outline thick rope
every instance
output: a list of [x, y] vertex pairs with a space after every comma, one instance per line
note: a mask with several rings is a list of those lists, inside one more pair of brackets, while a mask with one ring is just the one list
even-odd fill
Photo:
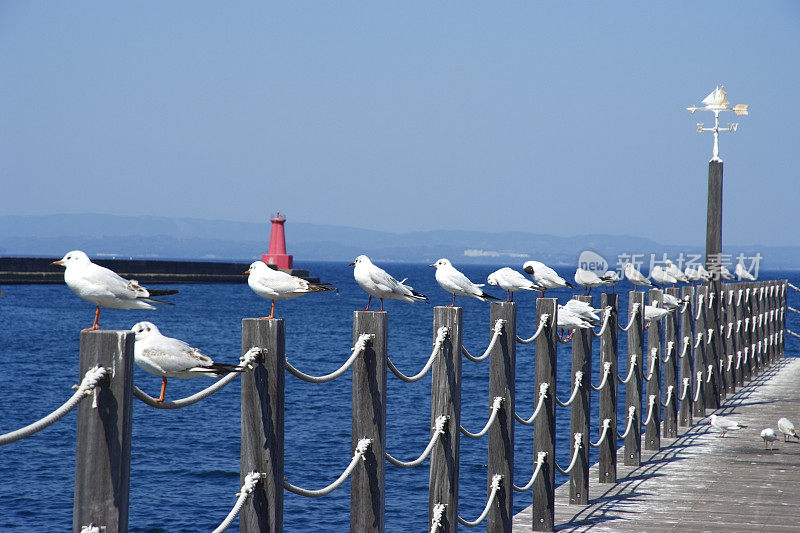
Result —
[[733, 290], [729, 291], [728, 292], [728, 305], [731, 305], [733, 300], [734, 292]]
[[708, 305], [708, 309], [711, 309], [713, 305], [713, 301], [715, 296], [715, 292], [714, 294], [713, 292], [709, 294]]
[[525, 486], [521, 487], [512, 484], [513, 490], [520, 492], [525, 492], [531, 489], [535, 481], [539, 474], [547, 456], [547, 452], [538, 452], [537, 456], [536, 465], [535, 469], [529, 482]]
[[474, 521], [468, 521], [459, 516], [457, 517], [460, 524], [469, 527], [475, 527], [481, 523], [486, 518], [495, 499], [497, 494], [501, 488], [501, 483], [503, 476], [498, 474], [494, 474], [491, 485], [492, 491], [488, 499], [484, 510], [480, 516]]
[[657, 348], [653, 347], [651, 351], [650, 366], [647, 376], [643, 376], [644, 380], [649, 382], [652, 378], [654, 374], [655, 370], [655, 366], [658, 358], [657, 355]]
[[407, 462], [400, 461], [392, 456], [388, 453], [385, 453], [386, 459], [392, 464], [401, 468], [412, 468], [420, 465], [428, 456], [444, 431], [448, 418], [447, 416], [441, 414], [435, 421], [434, 433], [425, 449], [420, 457], [415, 460]]
[[672, 353], [674, 349], [674, 341], [668, 341], [666, 347], [666, 356], [665, 358], [661, 358], [661, 362], [666, 363], [668, 363], [672, 355]]
[[577, 396], [577, 393], [580, 387], [583, 376], [583, 374], [581, 371], [577, 371], [575, 375], [575, 380], [574, 385], [571, 396], [568, 401], [564, 402], [560, 401], [556, 395], [555, 400], [558, 405], [562, 407], [566, 407], [570, 405], [574, 401]]
[[800, 289], [796, 286], [791, 283], [787, 283], [788, 287], [796, 291], [800, 292]]
[[483, 355], [476, 357], [471, 355], [462, 344], [462, 354], [469, 360], [473, 362], [481, 362], [489, 357], [497, 342], [502, 333], [505, 322], [503, 319], [498, 319], [495, 324], [492, 338], [488, 346]]
[[609, 322], [612, 308], [609, 306], [605, 308], [605, 312], [602, 325], [599, 331], [595, 333], [594, 328], [590, 329], [591, 333], [594, 337], [601, 337], [606, 330]]
[[707, 331], [706, 344], [710, 344], [713, 340], [713, 336], [715, 332], [716, 331], [712, 328], [709, 328]]
[[679, 310], [679, 314], [685, 314], [689, 306], [689, 302], [690, 303], [688, 299], [685, 299], [681, 309]]
[[738, 334], [740, 332], [742, 324], [743, 321], [740, 319], [738, 321], [737, 319], [737, 324], [736, 333]]
[[462, 426], [459, 427], [460, 432], [468, 438], [477, 439], [483, 437], [488, 431], [497, 418], [497, 414], [502, 405], [503, 401], [503, 397], [495, 397], [493, 401], [492, 410], [489, 418], [483, 429], [477, 433], [471, 433]]
[[539, 324], [535, 333], [531, 337], [527, 339], [523, 339], [516, 335], [517, 342], [524, 344], [529, 344], [535, 341], [542, 332], [547, 324], [550, 314], [542, 314]]
[[737, 299], [736, 307], [739, 307], [741, 303], [744, 291], [741, 289], [739, 289]]
[[635, 414], [636, 406], [631, 406], [627, 409], [629, 410], [627, 426], [625, 432], [621, 434], [615, 429], [617, 433], [619, 439], [625, 439], [631, 431], [634, 418], [635, 418]]
[[444, 513], [446, 509], [446, 504], [440, 503], [435, 504], [433, 509], [430, 533], [436, 533], [441, 526], [441, 522], [444, 516]]
[[662, 407], [667, 407], [671, 404], [671, 399], [674, 387], [673, 385], [669, 385], [668, 388], [667, 393], [667, 397], [664, 403], [661, 403]]
[[304, 381], [311, 383], [324, 383], [329, 382], [343, 375], [350, 367], [359, 355], [363, 354], [366, 349], [367, 343], [374, 338], [374, 334], [361, 334], [354, 346], [351, 350], [352, 354], [344, 364], [337, 370], [329, 374], [322, 376], [313, 376], [302, 372], [289, 363], [288, 358], [285, 362], [285, 368], [294, 376]]
[[790, 306], [785, 306], [791, 311], [800, 314], [800, 310], [799, 310], [795, 308]]
[[742, 359], [742, 353], [743, 352], [739, 351], [737, 353], [737, 359], [736, 370], [739, 370], [741, 365]]
[[626, 384], [630, 381], [633, 376], [634, 370], [636, 363], [637, 355], [632, 353], [631, 358], [627, 377], [623, 380], [617, 376], [618, 381], [622, 384]]
[[212, 533], [222, 533], [229, 527], [238, 515], [244, 505], [251, 496], [257, 485], [264, 476], [264, 474], [255, 472], [251, 472], [245, 477], [245, 481], [237, 495], [238, 497], [237, 501], [232, 509], [225, 519]]
[[336, 481], [322, 489], [316, 490], [307, 490], [293, 485], [284, 479], [284, 488], [298, 495], [309, 497], [317, 497], [324, 496], [341, 486], [354, 469], [372, 443], [371, 439], [363, 438], [357, 444], [355, 453], [349, 465]]
[[240, 363], [233, 371], [210, 386], [188, 397], [172, 401], [156, 402], [156, 399], [150, 396], [136, 386], [133, 387], [133, 393], [135, 397], [144, 403], [158, 409], [175, 409], [184, 407], [191, 405], [200, 401], [215, 393], [237, 378], [245, 369], [252, 369], [252, 365], [262, 353], [262, 349], [257, 347], [253, 347], [240, 358]]
[[646, 426], [651, 422], [654, 410], [656, 399], [656, 395], [650, 395], [648, 401], [648, 414], [646, 419], [643, 424]]
[[691, 340], [689, 336], [685, 336], [684, 339], [684, 346], [683, 346], [681, 354], [679, 355], [679, 359], [683, 358], [687, 355], [689, 347], [691, 346]]
[[786, 332], [791, 335], [795, 337], [800, 338], [800, 334], [798, 334], [788, 329], [786, 329]]
[[693, 399], [693, 403], [694, 403], [698, 402], [699, 396], [700, 393], [703, 387], [702, 386], [702, 371], [698, 371], [697, 374], [697, 386], [695, 390], [695, 394]]
[[80, 385], [70, 399], [54, 411], [45, 417], [29, 425], [14, 431], [0, 435], [0, 445], [8, 444], [27, 437], [51, 425], [62, 418], [76, 407], [81, 401], [90, 396], [101, 380], [105, 378], [108, 373], [106, 369], [98, 365], [88, 370], [84, 376]]
[[702, 305], [705, 294], [701, 293], [698, 295], [697, 304], [697, 312], [695, 316], [695, 321], [699, 320], [700, 317], [703, 311], [703, 305]]
[[588, 444], [592, 447], [596, 448], [600, 446], [605, 440], [610, 426], [611, 419], [603, 419], [603, 430], [600, 438], [597, 443], [592, 443], [590, 439], [588, 440]]
[[606, 385], [608, 381], [608, 377], [611, 372], [611, 366], [612, 366], [611, 362], [604, 362], [603, 364], [604, 368], [604, 372], [603, 377], [600, 384], [596, 387], [590, 383], [591, 389], [595, 391], [599, 391], [603, 389]]
[[628, 325], [623, 328], [618, 325], [618, 329], [623, 332], [629, 331], [633, 324], [639, 311], [640, 305], [639, 303], [635, 303], [632, 310], [631, 316], [630, 316]]
[[683, 390], [679, 399], [680, 402], [683, 402], [686, 398], [690, 384], [690, 378], [683, 378]]
[[545, 399], [547, 395], [547, 391], [549, 387], [549, 383], [541, 383], [540, 388], [539, 397], [537, 405], [532, 415], [529, 419], [524, 419], [515, 412], [515, 419], [524, 425], [531, 425], [534, 421], [541, 411]]
[[561, 473], [565, 475], [569, 473], [574, 467], [577, 462], [578, 455], [581, 448], [582, 437], [582, 433], [575, 433], [574, 438], [575, 439], [573, 456], [570, 465], [566, 469], [562, 469], [558, 464], [557, 461], [554, 461], [555, 468]]
[[732, 333], [733, 333], [733, 322], [729, 322], [728, 325], [727, 335], [726, 338], [730, 338]]
[[418, 381], [427, 374], [440, 350], [442, 345], [448, 334], [448, 330], [446, 326], [443, 326], [439, 328], [432, 352], [426, 364], [421, 371], [413, 376], [407, 376], [398, 369], [387, 356], [387, 364], [390, 370], [400, 379], [405, 382], [410, 383]]
[[708, 367], [707, 374], [706, 383], [710, 383], [711, 380], [713, 376], [713, 364], [709, 364]]
[[732, 355], [734, 354], [729, 354], [728, 357], [728, 363], [727, 370], [725, 371], [729, 372], [731, 370], [734, 356]]

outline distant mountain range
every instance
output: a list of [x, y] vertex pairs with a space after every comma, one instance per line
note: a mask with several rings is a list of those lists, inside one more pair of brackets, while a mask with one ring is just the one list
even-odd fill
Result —
[[[339, 226], [310, 224], [290, 221], [286, 223], [287, 250], [301, 267], [304, 260], [349, 261], [360, 254], [367, 254], [376, 262], [431, 262], [441, 257], [448, 257], [455, 263], [482, 263], [519, 265], [528, 259], [537, 259], [553, 265], [576, 265], [580, 252], [590, 250], [604, 256], [612, 268], [617, 264], [619, 254], [644, 254], [645, 271], [653, 254], [660, 258], [665, 254], [675, 261], [680, 254], [702, 254], [705, 246], [664, 244], [643, 237], [598, 234], [563, 237], [523, 232], [434, 231], [395, 233]], [[257, 223], [181, 218], [87, 214], [38, 216], [0, 216], [0, 255], [59, 256], [72, 249], [80, 249], [95, 257], [122, 257], [251, 261], [267, 251], [270, 230], [269, 222]], [[741, 253], [748, 257], [762, 254], [761, 269], [800, 269], [800, 246], [770, 247], [754, 245], [728, 247], [724, 251], [735, 256]]]

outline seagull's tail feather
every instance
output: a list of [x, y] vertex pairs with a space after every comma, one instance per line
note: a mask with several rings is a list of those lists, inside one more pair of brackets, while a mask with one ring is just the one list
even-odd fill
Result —
[[566, 286], [570, 288], [575, 289], [575, 286], [570, 283], [567, 281], [565, 281]]
[[147, 289], [147, 293], [148, 292], [150, 296], [162, 296], [176, 294], [180, 291], [176, 290], [159, 290]]
[[308, 292], [321, 292], [335, 290], [339, 290], [330, 283], [320, 283], [318, 284], [308, 284]]
[[421, 301], [427, 303], [428, 303], [428, 298], [423, 294], [413, 290], [411, 290], [411, 296], [413, 299], [413, 301]]
[[498, 301], [501, 299], [484, 292], [482, 292], [480, 298], [484, 301], [488, 301], [493, 300]]
[[158, 303], [166, 305], [175, 305], [175, 303], [169, 302], [164, 301], [149, 297], [145, 297], [143, 298], [139, 298], [139, 300], [144, 300], [146, 301]]
[[206, 367], [199, 367], [191, 370], [195, 371], [208, 373], [207, 375], [215, 377], [222, 377], [227, 374], [232, 373], [241, 373], [245, 368], [234, 365], [219, 363], [214, 363]]

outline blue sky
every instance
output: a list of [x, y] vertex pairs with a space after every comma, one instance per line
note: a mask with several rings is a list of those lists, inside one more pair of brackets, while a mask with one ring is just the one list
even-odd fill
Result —
[[724, 241], [729, 244], [800, 244], [800, 232], [781, 229], [794, 224], [798, 198], [793, 157], [800, 145], [800, 112], [794, 101], [800, 85], [800, 2], [509, 2], [504, 4], [464, 2], [194, 2], [3, 2], [0, 6], [0, 170], [3, 184], [0, 214], [104, 213], [260, 221], [278, 209], [299, 221], [399, 231], [460, 228], [570, 235], [588, 233], [631, 234], [673, 244], [704, 243], [707, 174], [712, 138], [695, 132], [696, 121], [713, 122], [711, 114], [690, 115], [685, 109], [724, 83], [731, 102], [752, 105], [736, 134], [723, 134], [720, 145], [725, 166]]

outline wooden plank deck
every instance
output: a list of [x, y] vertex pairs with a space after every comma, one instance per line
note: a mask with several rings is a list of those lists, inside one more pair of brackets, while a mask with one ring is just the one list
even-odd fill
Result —
[[[764, 427], [777, 428], [777, 420], [784, 415], [796, 423], [800, 421], [800, 358], [786, 358], [779, 361], [726, 400], [716, 414], [733, 417], [749, 427], [720, 439], [702, 419], [690, 428], [682, 428], [679, 437], [673, 441], [662, 439], [662, 449], [656, 453], [642, 451], [642, 464], [638, 467], [626, 467], [619, 456], [618, 484], [598, 484], [597, 464], [590, 469], [590, 502], [588, 506], [569, 505], [569, 483], [557, 488], [555, 519], [556, 531], [615, 531], [660, 532], [665, 531], [800, 532], [800, 445], [797, 441], [784, 443], [781, 434], [772, 451], [765, 450], [759, 434]], [[531, 509], [527, 508], [514, 517], [513, 532], [531, 531]]]

